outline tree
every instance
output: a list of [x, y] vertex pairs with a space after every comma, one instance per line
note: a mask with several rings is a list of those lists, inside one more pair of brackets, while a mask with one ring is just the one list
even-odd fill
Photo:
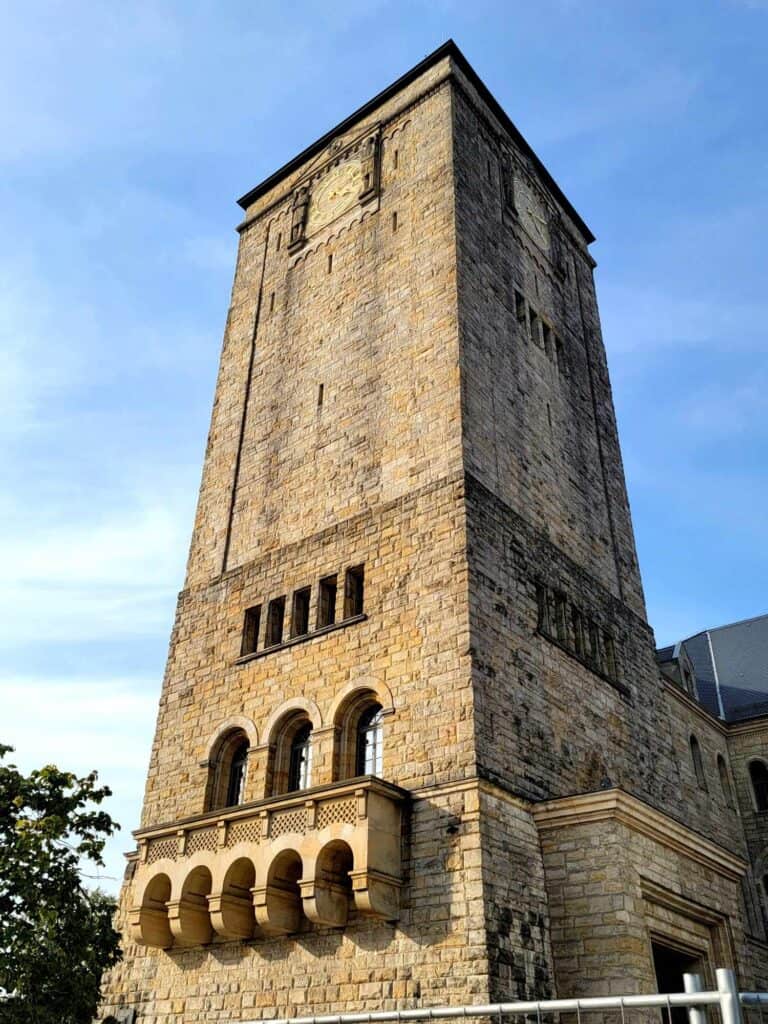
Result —
[[90, 1024], [97, 1010], [102, 972], [120, 959], [119, 936], [112, 925], [116, 902], [100, 890], [87, 890], [82, 881], [82, 862], [103, 865], [102, 852], [107, 838], [120, 827], [99, 806], [112, 792], [106, 787], [98, 787], [96, 771], [82, 778], [49, 765], [24, 776], [14, 765], [1, 762], [13, 748], [0, 744], [0, 987], [13, 996], [0, 1005], [0, 1020], [19, 1024]]

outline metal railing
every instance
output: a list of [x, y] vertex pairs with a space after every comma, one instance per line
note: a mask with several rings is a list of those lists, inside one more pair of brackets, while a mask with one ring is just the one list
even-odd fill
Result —
[[690, 1024], [706, 1024], [705, 1007], [718, 1007], [722, 1024], [745, 1024], [743, 1007], [768, 1010], [768, 993], [739, 992], [734, 971], [718, 967], [716, 971], [717, 990], [703, 991], [700, 975], [684, 974], [685, 989], [684, 993], [588, 997], [577, 999], [553, 999], [451, 1007], [417, 1008], [245, 1021], [241, 1024], [388, 1024], [469, 1018], [535, 1015], [539, 1022], [545, 1013], [575, 1013], [578, 1020], [583, 1012], [617, 1010], [623, 1015], [626, 1010], [656, 1008], [670, 1011], [681, 1006], [688, 1010]]

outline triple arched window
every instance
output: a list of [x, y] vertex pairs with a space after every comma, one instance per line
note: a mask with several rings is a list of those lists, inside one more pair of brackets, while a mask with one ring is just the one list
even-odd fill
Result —
[[[257, 747], [255, 733], [252, 737], [237, 723], [212, 743], [204, 808], [209, 811], [238, 806], [250, 800], [303, 791], [318, 783], [313, 774], [313, 761], [325, 765], [331, 757], [330, 776], [319, 781], [340, 781], [366, 775], [382, 776], [384, 771], [384, 721], [387, 714], [374, 689], [359, 689], [340, 701], [333, 715], [333, 727], [316, 736], [312, 726], [320, 717], [315, 706], [294, 706], [275, 718], [268, 728], [268, 742], [262, 747]], [[322, 746], [314, 751], [315, 742]], [[257, 755], [263, 751], [263, 762]], [[249, 754], [254, 763], [249, 766]]]

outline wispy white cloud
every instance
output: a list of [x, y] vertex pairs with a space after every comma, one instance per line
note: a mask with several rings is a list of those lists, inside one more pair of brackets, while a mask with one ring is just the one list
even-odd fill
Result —
[[141, 797], [141, 778], [148, 762], [160, 680], [103, 677], [90, 683], [68, 677], [55, 680], [24, 676], [14, 676], [3, 681], [3, 719], [0, 740], [14, 747], [16, 751], [7, 758], [26, 772], [51, 763], [82, 776], [97, 768], [101, 782], [114, 790], [104, 807], [123, 828], [105, 848], [105, 868], [99, 872], [102, 887], [113, 892], [117, 890], [124, 868], [123, 852], [133, 846], [129, 831], [138, 825]]

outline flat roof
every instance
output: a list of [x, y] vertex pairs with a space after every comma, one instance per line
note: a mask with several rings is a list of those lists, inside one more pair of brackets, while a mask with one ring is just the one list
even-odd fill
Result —
[[239, 199], [238, 204], [244, 209], [275, 186], [281, 180], [325, 148], [337, 135], [342, 134], [411, 83], [431, 67], [446, 57], [451, 57], [471, 82], [487, 105], [505, 128], [518, 146], [531, 160], [544, 181], [579, 229], [587, 244], [594, 241], [595, 237], [569, 201], [536, 154], [487, 87], [477, 74], [454, 41], [450, 39], [407, 72]]

